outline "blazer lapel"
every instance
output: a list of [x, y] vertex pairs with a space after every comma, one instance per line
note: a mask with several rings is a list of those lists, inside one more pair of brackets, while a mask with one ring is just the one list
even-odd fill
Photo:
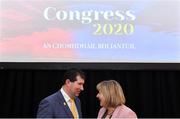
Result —
[[81, 108], [81, 106], [77, 99], [77, 96], [75, 99], [75, 103], [77, 108], [78, 114], [80, 118], [82, 117]]
[[98, 118], [102, 118], [106, 111], [106, 110], [103, 106], [100, 110], [98, 117]]
[[59, 100], [61, 102], [59, 102], [61, 106], [62, 106], [69, 117], [69, 118], [73, 118], [73, 116], [64, 98], [61, 92], [59, 91], [58, 90], [58, 94]]

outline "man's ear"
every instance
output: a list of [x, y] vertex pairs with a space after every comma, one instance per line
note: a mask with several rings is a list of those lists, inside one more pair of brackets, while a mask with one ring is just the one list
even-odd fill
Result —
[[71, 81], [68, 79], [66, 79], [65, 84], [67, 85], [71, 84]]

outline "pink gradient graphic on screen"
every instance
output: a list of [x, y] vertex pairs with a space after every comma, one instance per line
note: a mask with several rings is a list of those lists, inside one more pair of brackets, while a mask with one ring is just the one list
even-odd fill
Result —
[[34, 19], [32, 17], [27, 15], [24, 13], [13, 10], [3, 10], [5, 11], [1, 11], [0, 17], [1, 19], [5, 19], [12, 20], [16, 22], [16, 21], [20, 22], [27, 21]]
[[24, 26], [26, 22], [29, 21], [33, 20], [33, 17], [31, 16], [29, 16], [24, 13], [14, 10], [4, 10], [3, 11], [2, 10], [0, 14], [0, 18], [3, 22], [2, 21], [1, 26], [2, 30], [17, 30], [18, 26], [19, 28], [21, 23], [21, 28], [24, 22]]
[[67, 49], [59, 48], [45, 48], [44, 49], [43, 44], [47, 42], [50, 43], [72, 43], [72, 37], [70, 33], [64, 30], [62, 30], [58, 28], [50, 28], [52, 29], [48, 29], [48, 31], [38, 32], [34, 32], [30, 35], [23, 35], [12, 38], [8, 38], [2, 39], [4, 40], [0, 42], [0, 48], [1, 54], [11, 55], [26, 54], [30, 56], [34, 57], [34, 56], [42, 58], [44, 57], [51, 58], [49, 57], [60, 58], [69, 58], [73, 59], [75, 56], [75, 54], [73, 50], [66, 48]]

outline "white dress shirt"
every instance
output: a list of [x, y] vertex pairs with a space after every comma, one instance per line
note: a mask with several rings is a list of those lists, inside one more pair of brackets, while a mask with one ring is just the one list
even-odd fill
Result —
[[[71, 108], [71, 103], [70, 99], [71, 99], [68, 95], [65, 91], [64, 92], [63, 86], [60, 90], [65, 100], [68, 105], [69, 109], [71, 109], [70, 106]], [[76, 106], [76, 111], [79, 119], [79, 116], [78, 111]]]

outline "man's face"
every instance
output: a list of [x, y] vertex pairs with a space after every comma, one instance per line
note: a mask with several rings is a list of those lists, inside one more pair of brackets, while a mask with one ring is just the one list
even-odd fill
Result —
[[76, 81], [72, 82], [71, 83], [70, 88], [71, 94], [73, 97], [78, 96], [79, 96], [80, 92], [84, 90], [84, 86], [83, 88], [84, 83], [84, 79], [80, 76], [78, 76], [80, 75], [76, 76]]

